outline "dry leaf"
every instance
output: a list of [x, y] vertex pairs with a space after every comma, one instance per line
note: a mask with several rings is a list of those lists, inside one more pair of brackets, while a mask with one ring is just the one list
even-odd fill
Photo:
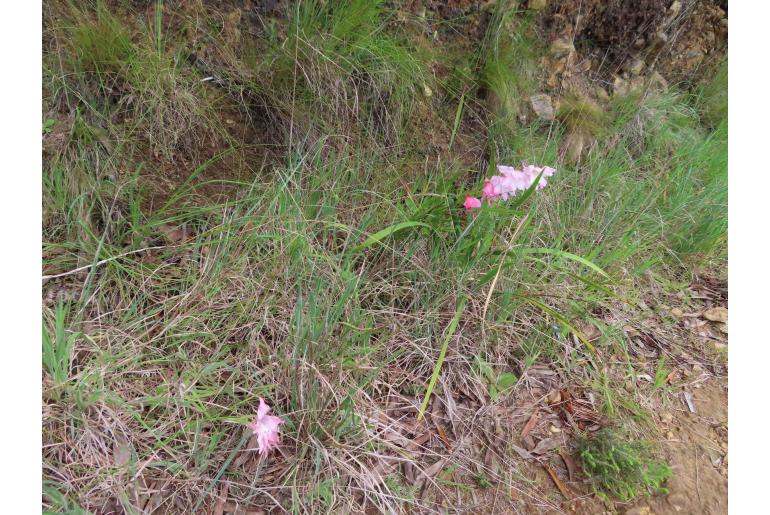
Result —
[[219, 497], [212, 511], [212, 515], [224, 515], [224, 508], [226, 501], [229, 488], [229, 483], [223, 483], [219, 495]]
[[129, 462], [131, 454], [131, 448], [129, 443], [125, 440], [119, 437], [115, 441], [113, 445], [113, 462], [116, 467], [120, 467], [127, 464]]
[[686, 392], [683, 392], [683, 396], [687, 405], [687, 406], [691, 413], [696, 413], [696, 408], [694, 402], [694, 398], [692, 394], [688, 392], [684, 391]]
[[598, 328], [594, 325], [589, 323], [579, 325], [579, 330], [588, 341], [593, 341], [600, 337], [601, 333]]
[[546, 464], [542, 464], [543, 467], [549, 475], [561, 493], [565, 498], [569, 500], [572, 496], [569, 490], [565, 484], [561, 481], [553, 470]]
[[243, 507], [236, 503], [228, 502], [224, 504], [224, 511], [236, 515], [263, 515], [266, 513], [264, 510], [254, 507]]
[[562, 439], [558, 437], [551, 438], [547, 438], [540, 441], [532, 451], [533, 454], [543, 454], [556, 448], [562, 445]]
[[535, 458], [531, 453], [524, 449], [513, 444], [511, 444], [512, 449], [523, 459], [528, 460], [534, 460]]
[[555, 404], [560, 403], [562, 400], [561, 392], [558, 390], [553, 390], [547, 395], [546, 399], [547, 403], [552, 405]]
[[438, 431], [439, 436], [442, 442], [445, 446], [447, 448], [448, 452], [452, 452], [452, 448], [451, 443], [450, 443], [445, 431], [441, 425], [437, 424], [435, 424], [436, 427]]
[[638, 330], [637, 330], [633, 327], [629, 325], [627, 325], [623, 327], [624, 331], [629, 338], [634, 338], [640, 336], [640, 334]]
[[406, 447], [410, 450], [416, 450], [424, 444], [430, 439], [431, 435], [431, 431], [427, 431], [420, 436], [413, 439], [411, 443]]
[[725, 307], [718, 306], [706, 310], [703, 314], [704, 318], [710, 321], [723, 323], [727, 323], [728, 319], [728, 311]]
[[574, 481], [576, 476], [577, 469], [577, 465], [575, 461], [571, 455], [564, 450], [560, 450], [559, 454], [565, 464], [568, 471], [569, 479], [570, 482]]
[[522, 439], [526, 438], [529, 433], [533, 430], [537, 423], [539, 418], [539, 411], [536, 410], [532, 415], [522, 430], [520, 438]]
[[234, 468], [239, 468], [254, 454], [253, 450], [257, 448], [257, 434], [252, 434], [248, 442], [246, 447], [234, 461], [233, 464]]
[[431, 478], [440, 472], [443, 468], [448, 458], [439, 459], [439, 460], [422, 471], [422, 472], [426, 477]]
[[167, 224], [163, 224], [158, 226], [158, 230], [172, 243], [179, 243], [187, 238], [187, 232], [185, 228], [175, 227]]

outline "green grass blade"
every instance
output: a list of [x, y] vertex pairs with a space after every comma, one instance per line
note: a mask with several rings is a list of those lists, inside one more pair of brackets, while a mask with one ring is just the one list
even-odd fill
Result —
[[455, 314], [449, 325], [437, 360], [422, 403], [417, 420], [420, 421], [423, 417], [431, 396], [433, 390], [438, 379], [447, 351], [449, 342], [456, 329], [467, 302], [467, 298], [462, 296], [456, 308]]
[[390, 226], [371, 235], [362, 243], [355, 247], [352, 251], [354, 254], [379, 243], [386, 238], [402, 230], [415, 227], [424, 227], [430, 229], [432, 228], [423, 222], [411, 221], [405, 221]]
[[519, 249], [515, 249], [514, 253], [519, 254], [549, 254], [569, 259], [584, 265], [608, 279], [611, 279], [608, 273], [594, 263], [583, 257], [564, 251], [558, 249], [544, 248], [521, 248]]
[[457, 131], [460, 125], [462, 114], [464, 106], [465, 91], [461, 96], [459, 104], [456, 112], [455, 117], [454, 123], [448, 146], [448, 150], [451, 150], [456, 136]]
[[582, 343], [583, 343], [593, 356], [596, 356], [596, 349], [581, 332], [574, 327], [565, 317], [552, 308], [537, 300], [527, 296], [521, 295], [515, 295], [524, 301], [533, 305], [539, 308], [543, 311], [551, 316], [573, 332]]

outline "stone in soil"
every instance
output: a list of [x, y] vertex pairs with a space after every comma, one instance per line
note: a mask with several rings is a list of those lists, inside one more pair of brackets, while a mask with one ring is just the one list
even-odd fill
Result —
[[547, 121], [553, 121], [555, 117], [553, 105], [550, 96], [543, 94], [538, 94], [530, 97], [530, 103], [533, 111], [539, 119]]

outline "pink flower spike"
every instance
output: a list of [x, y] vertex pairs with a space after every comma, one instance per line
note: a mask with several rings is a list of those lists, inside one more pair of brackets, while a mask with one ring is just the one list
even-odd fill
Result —
[[260, 402], [255, 420], [249, 426], [255, 436], [257, 435], [258, 448], [261, 455], [267, 455], [270, 450], [279, 446], [279, 427], [284, 421], [278, 417], [266, 414], [272, 409], [260, 397], [259, 402]]
[[463, 204], [464, 208], [469, 211], [475, 209], [480, 208], [482, 204], [480, 200], [472, 196], [466, 196], [465, 200]]
[[500, 174], [507, 177], [511, 177], [520, 172], [513, 167], [502, 165], [498, 165], [497, 168]]
[[495, 197], [494, 187], [490, 181], [486, 179], [482, 192], [482, 199], [490, 199], [494, 197]]
[[543, 177], [549, 177], [556, 173], [557, 169], [547, 166], [546, 165], [543, 169]]
[[516, 190], [526, 191], [531, 184], [532, 180], [530, 176], [520, 171], [516, 171], [515, 175], [512, 178], [515, 189]]

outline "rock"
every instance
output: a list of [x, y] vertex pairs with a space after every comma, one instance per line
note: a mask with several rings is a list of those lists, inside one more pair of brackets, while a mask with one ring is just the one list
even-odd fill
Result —
[[530, 102], [532, 109], [539, 119], [547, 121], [553, 121], [555, 117], [554, 111], [551, 99], [547, 94], [538, 94], [530, 97]]
[[648, 59], [654, 58], [654, 57], [663, 47], [668, 41], [668, 36], [665, 32], [659, 31], [655, 35], [652, 39], [649, 46], [649, 54]]
[[726, 308], [719, 306], [713, 308], [707, 309], [703, 314], [704, 318], [710, 321], [722, 323], [727, 323], [728, 319], [728, 311]]
[[625, 514], [628, 515], [654, 515], [649, 506], [637, 506], [626, 511]]
[[678, 0], [675, 0], [671, 5], [669, 8], [669, 14], [672, 18], [673, 17], [677, 16], [680, 12], [682, 7], [682, 2]]
[[714, 342], [712, 343], [714, 350], [715, 350], [719, 352], [724, 351], [727, 349], [727, 344], [719, 342]]
[[645, 82], [644, 78], [641, 76], [634, 76], [629, 82], [629, 91], [640, 91], [644, 90]]
[[609, 95], [605, 89], [601, 86], [598, 85], [594, 88], [595, 90], [596, 97], [602, 101], [608, 101], [609, 99]]
[[528, 9], [537, 11], [542, 10], [547, 6], [548, 1], [546, 0], [529, 0], [527, 4]]
[[575, 51], [574, 45], [571, 39], [566, 38], [562, 37], [555, 40], [551, 43], [550, 48], [550, 52], [552, 56], [558, 58], [567, 56], [571, 53]]
[[635, 59], [631, 61], [628, 67], [628, 72], [633, 75], [640, 75], [644, 69], [645, 63], [640, 59]]
[[613, 94], [618, 95], [622, 95], [628, 93], [628, 85], [627, 81], [620, 77], [616, 76], [613, 81], [612, 86]]

